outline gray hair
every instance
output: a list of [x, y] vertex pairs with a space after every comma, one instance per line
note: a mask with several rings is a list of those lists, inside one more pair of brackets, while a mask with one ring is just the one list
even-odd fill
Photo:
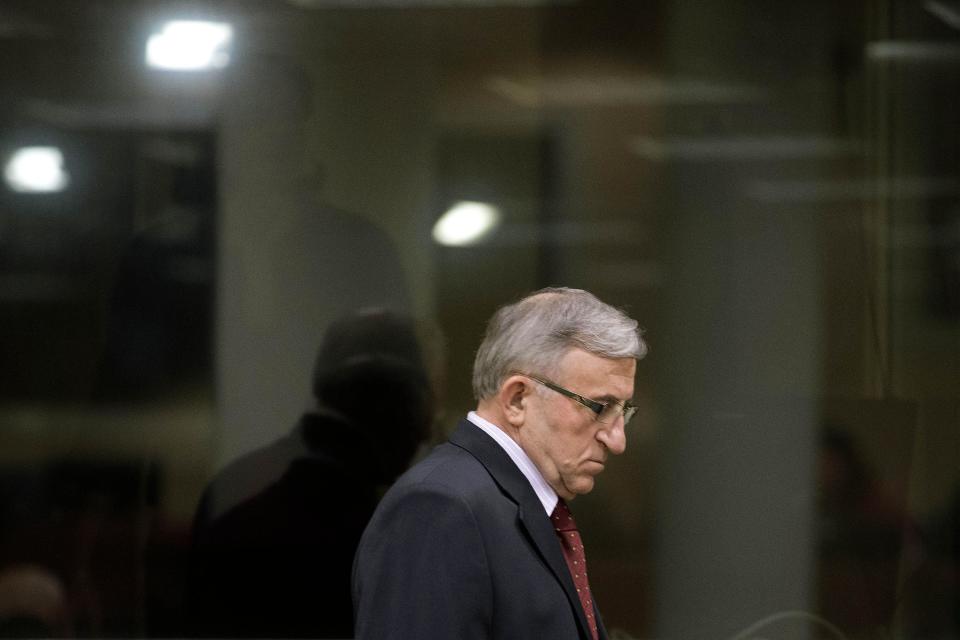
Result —
[[568, 288], [545, 288], [533, 293], [517, 302], [500, 308], [489, 321], [484, 339], [477, 352], [473, 372], [473, 391], [476, 399], [481, 400], [495, 395], [504, 379], [514, 372], [521, 372], [551, 375], [561, 358], [572, 348], [578, 348], [605, 358], [642, 358], [648, 351], [637, 322], [622, 311], [603, 302], [587, 291]]

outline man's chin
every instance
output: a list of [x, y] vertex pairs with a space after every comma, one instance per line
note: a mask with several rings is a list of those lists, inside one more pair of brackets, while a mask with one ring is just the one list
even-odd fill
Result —
[[592, 491], [594, 487], [595, 481], [593, 476], [585, 475], [581, 475], [572, 482], [567, 485], [567, 489], [572, 495], [569, 497], [564, 499], [571, 499], [578, 495], [584, 495]]

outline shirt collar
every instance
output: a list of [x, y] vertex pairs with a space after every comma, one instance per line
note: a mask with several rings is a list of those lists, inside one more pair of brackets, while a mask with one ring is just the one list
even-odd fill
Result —
[[547, 516], [551, 515], [559, 499], [557, 494], [546, 481], [537, 467], [516, 441], [506, 434], [502, 429], [471, 411], [467, 416], [468, 420], [496, 441], [504, 450], [528, 481], [545, 509]]

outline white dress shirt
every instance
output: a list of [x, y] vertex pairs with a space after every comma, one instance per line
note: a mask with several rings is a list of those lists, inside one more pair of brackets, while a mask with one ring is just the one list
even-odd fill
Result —
[[501, 446], [527, 479], [543, 506], [549, 518], [552, 513], [559, 499], [558, 495], [546, 481], [539, 470], [518, 443], [497, 426], [472, 411], [468, 413], [467, 419], [491, 437]]

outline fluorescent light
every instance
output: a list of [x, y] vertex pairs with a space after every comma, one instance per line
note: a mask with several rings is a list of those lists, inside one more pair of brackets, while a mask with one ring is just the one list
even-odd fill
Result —
[[561, 75], [515, 77], [493, 76], [486, 79], [487, 89], [503, 98], [521, 106], [530, 108], [548, 105], [570, 106], [619, 105], [655, 105], [740, 104], [747, 104], [762, 101], [766, 96], [765, 92], [750, 85], [738, 85], [712, 82], [689, 78], [662, 78], [655, 76], [612, 75]]
[[918, 200], [949, 197], [956, 197], [960, 192], [960, 187], [954, 179], [934, 177], [905, 177], [890, 179], [882, 179], [758, 180], [746, 186], [746, 193], [751, 199], [767, 204], [802, 204], [835, 203], [884, 199], [907, 200]]
[[856, 141], [827, 137], [780, 135], [766, 136], [681, 137], [675, 137], [660, 139], [642, 136], [634, 137], [629, 143], [631, 151], [636, 155], [651, 161], [677, 160], [755, 160], [801, 159], [851, 155], [858, 153], [860, 148]]
[[229, 46], [232, 39], [232, 27], [226, 23], [199, 21], [172, 21], [165, 24], [160, 32], [150, 36], [146, 49], [146, 60], [150, 66], [162, 69], [185, 71], [194, 71], [223, 68], [229, 63]]
[[919, 62], [955, 62], [960, 59], [960, 45], [952, 41], [909, 41], [885, 40], [868, 43], [866, 48], [868, 58], [877, 61], [884, 61], [889, 60]]
[[944, 2], [932, 0], [924, 3], [924, 8], [932, 14], [938, 17], [946, 24], [956, 29], [960, 29], [960, 8], [951, 6]]
[[480, 202], [463, 201], [455, 204], [446, 212], [442, 215], [433, 228], [433, 237], [439, 244], [449, 246], [465, 246], [477, 243], [499, 224], [500, 213], [497, 208], [489, 204]]
[[63, 167], [64, 158], [61, 150], [55, 147], [39, 146], [21, 148], [14, 152], [6, 164], [4, 171], [4, 177], [9, 187], [16, 192], [31, 193], [44, 193], [63, 191], [69, 183], [69, 175]]
[[384, 7], [392, 9], [444, 8], [529, 7], [574, 5], [575, 0], [287, 0], [290, 4], [307, 9], [350, 8], [379, 8]]

